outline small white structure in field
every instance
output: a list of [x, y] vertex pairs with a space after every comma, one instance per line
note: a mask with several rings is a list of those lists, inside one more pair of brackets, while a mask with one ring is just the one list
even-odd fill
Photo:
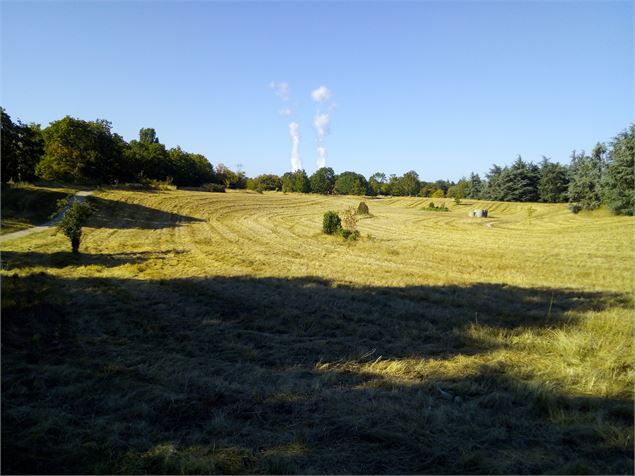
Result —
[[484, 209], [480, 209], [478, 210], [474, 210], [470, 212], [469, 211], [469, 216], [474, 217], [484, 218], [488, 217], [488, 210]]

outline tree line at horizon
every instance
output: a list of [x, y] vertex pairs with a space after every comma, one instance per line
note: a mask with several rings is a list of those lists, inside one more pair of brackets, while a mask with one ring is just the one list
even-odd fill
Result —
[[524, 161], [520, 156], [509, 166], [493, 165], [483, 179], [475, 172], [457, 181], [440, 180], [429, 182], [421, 180], [417, 172], [412, 170], [400, 176], [378, 172], [367, 178], [351, 170], [336, 174], [331, 167], [320, 168], [310, 176], [303, 170], [288, 172], [283, 175], [265, 174], [249, 179], [243, 171], [234, 171], [220, 163], [214, 168], [205, 156], [184, 151], [179, 147], [168, 149], [160, 142], [153, 128], [140, 128], [139, 139], [128, 142], [111, 130], [111, 123], [105, 120], [86, 121], [68, 116], [52, 122], [45, 128], [33, 123], [14, 122], [1, 107], [2, 183], [40, 179], [77, 183], [123, 183], [151, 181], [167, 181], [179, 186], [200, 186], [206, 184], [218, 184], [223, 187], [236, 189], [245, 188], [261, 192], [271, 190], [290, 192], [351, 195], [386, 195], [524, 202], [569, 203], [572, 211], [596, 209], [604, 203], [616, 213], [633, 215], [635, 211], [634, 195], [635, 179], [635, 123], [615, 136], [608, 144], [598, 143], [590, 154], [572, 151], [570, 165], [564, 165], [544, 157], [539, 164]]

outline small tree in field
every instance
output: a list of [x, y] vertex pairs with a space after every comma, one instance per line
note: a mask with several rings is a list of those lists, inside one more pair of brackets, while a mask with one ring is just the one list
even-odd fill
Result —
[[337, 232], [341, 227], [341, 220], [339, 216], [336, 212], [332, 211], [328, 211], [324, 213], [323, 222], [323, 232], [326, 234], [333, 234]]
[[58, 230], [68, 237], [71, 242], [72, 252], [78, 255], [82, 232], [82, 228], [93, 211], [92, 207], [88, 204], [75, 201], [66, 212], [60, 221], [57, 226]]

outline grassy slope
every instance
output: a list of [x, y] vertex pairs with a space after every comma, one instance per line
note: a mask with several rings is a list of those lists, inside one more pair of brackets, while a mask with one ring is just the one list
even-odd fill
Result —
[[75, 193], [76, 190], [66, 187], [40, 187], [22, 184], [18, 185], [9, 185], [3, 184], [1, 199], [1, 221], [0, 234], [5, 234], [39, 225], [48, 221], [51, 215], [57, 211], [57, 201]]
[[[527, 204], [446, 202], [451, 212], [423, 213], [428, 200], [403, 198], [368, 200], [372, 216], [358, 222], [363, 240], [351, 243], [320, 234], [322, 212], [359, 203], [355, 198], [275, 194], [175, 192], [152, 193], [113, 191], [98, 194], [99, 211], [85, 234], [80, 257], [71, 256], [64, 238], [47, 232], [3, 245], [2, 398], [3, 472], [170, 472], [523, 473], [556, 472], [633, 473], [633, 219], [597, 212], [572, 216], [563, 205], [531, 204], [536, 211], [529, 217]], [[477, 220], [466, 215], [471, 208], [489, 208], [491, 217]]]

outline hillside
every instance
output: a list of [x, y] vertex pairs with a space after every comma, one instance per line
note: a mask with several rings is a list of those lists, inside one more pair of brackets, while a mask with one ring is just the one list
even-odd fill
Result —
[[[321, 234], [322, 213], [359, 204], [356, 197], [244, 192], [210, 193], [189, 191], [143, 192], [104, 190], [94, 196], [97, 212], [85, 230], [80, 256], [71, 256], [65, 237], [46, 232], [2, 244], [2, 472], [297, 473], [633, 473], [633, 305], [634, 219], [600, 211], [571, 214], [564, 205], [443, 200], [450, 212], [426, 212], [430, 198], [368, 198], [371, 216], [359, 219], [359, 242]], [[467, 217], [475, 207], [490, 210], [487, 219]]]

